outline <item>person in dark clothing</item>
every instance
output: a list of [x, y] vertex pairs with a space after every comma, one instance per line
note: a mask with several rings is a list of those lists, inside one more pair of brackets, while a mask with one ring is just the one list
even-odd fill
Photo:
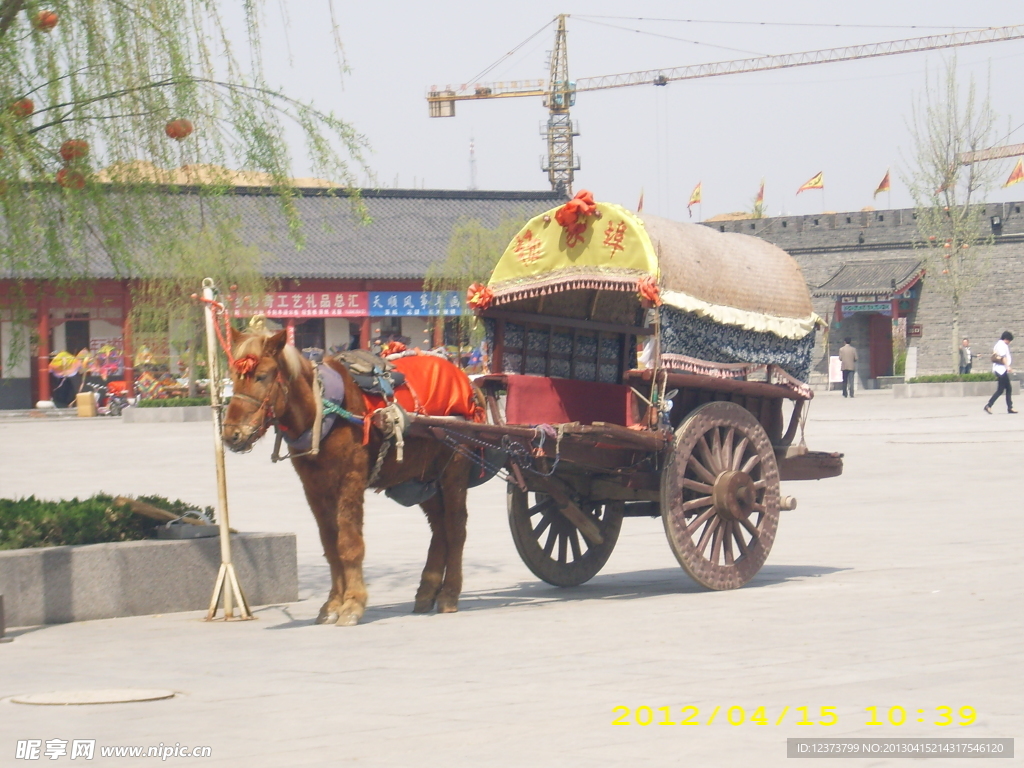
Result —
[[959, 349], [959, 373], [963, 375], [971, 373], [973, 355], [970, 346], [969, 339], [964, 338]]
[[998, 384], [997, 389], [984, 408], [985, 412], [992, 414], [991, 407], [1000, 395], [1005, 392], [1005, 396], [1008, 412], [1013, 415], [1018, 412], [1013, 409], [1011, 387], [1009, 376], [1012, 371], [1011, 365], [1012, 361], [1010, 345], [1014, 337], [1012, 333], [1005, 330], [994, 346], [992, 356], [992, 369], [997, 378]]

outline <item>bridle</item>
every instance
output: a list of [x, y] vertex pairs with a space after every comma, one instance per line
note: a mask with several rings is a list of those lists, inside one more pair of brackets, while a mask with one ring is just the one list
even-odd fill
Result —
[[[244, 393], [236, 393], [232, 394], [232, 400], [236, 399], [256, 405], [257, 408], [246, 422], [237, 425], [242, 431], [248, 431], [249, 436], [254, 436], [253, 442], [263, 436], [272, 425], [284, 429], [278, 422], [278, 416], [275, 412], [272, 402], [278, 393], [283, 393], [285, 403], [288, 403], [289, 388], [279, 368], [274, 381], [262, 401]], [[243, 378], [251, 377], [251, 371], [238, 374]], [[256, 416], [263, 414], [257, 427], [256, 423]], [[224, 426], [236, 426], [225, 422]], [[251, 445], [245, 450], [251, 450]]]

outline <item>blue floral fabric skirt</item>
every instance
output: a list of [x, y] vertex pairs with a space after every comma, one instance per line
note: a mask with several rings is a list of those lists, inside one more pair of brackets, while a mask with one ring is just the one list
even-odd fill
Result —
[[814, 329], [801, 339], [781, 338], [771, 333], [753, 331], [723, 324], [663, 305], [660, 309], [661, 333], [661, 350], [663, 354], [677, 354], [715, 363], [745, 363], [778, 365], [792, 377], [804, 382], [808, 381], [816, 335]]

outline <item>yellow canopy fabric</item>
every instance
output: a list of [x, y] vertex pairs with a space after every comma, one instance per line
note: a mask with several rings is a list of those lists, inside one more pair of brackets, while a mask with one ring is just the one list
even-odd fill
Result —
[[658, 259], [642, 222], [635, 214], [618, 205], [607, 203], [597, 203], [598, 216], [586, 217], [586, 229], [577, 242], [555, 219], [555, 208], [530, 220], [511, 242], [496, 266], [488, 284], [499, 303], [547, 293], [556, 287], [560, 290], [583, 288], [634, 290], [638, 279], [646, 274], [658, 278]]

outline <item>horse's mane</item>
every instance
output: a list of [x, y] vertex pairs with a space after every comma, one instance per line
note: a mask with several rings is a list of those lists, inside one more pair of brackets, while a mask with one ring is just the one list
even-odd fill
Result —
[[[252, 355], [258, 358], [262, 356], [265, 342], [273, 334], [269, 332], [251, 332], [245, 334], [235, 347], [233, 353], [236, 360], [247, 355]], [[303, 367], [303, 357], [294, 345], [286, 344], [283, 348], [281, 356], [284, 367], [289, 380], [294, 380], [301, 375]]]

